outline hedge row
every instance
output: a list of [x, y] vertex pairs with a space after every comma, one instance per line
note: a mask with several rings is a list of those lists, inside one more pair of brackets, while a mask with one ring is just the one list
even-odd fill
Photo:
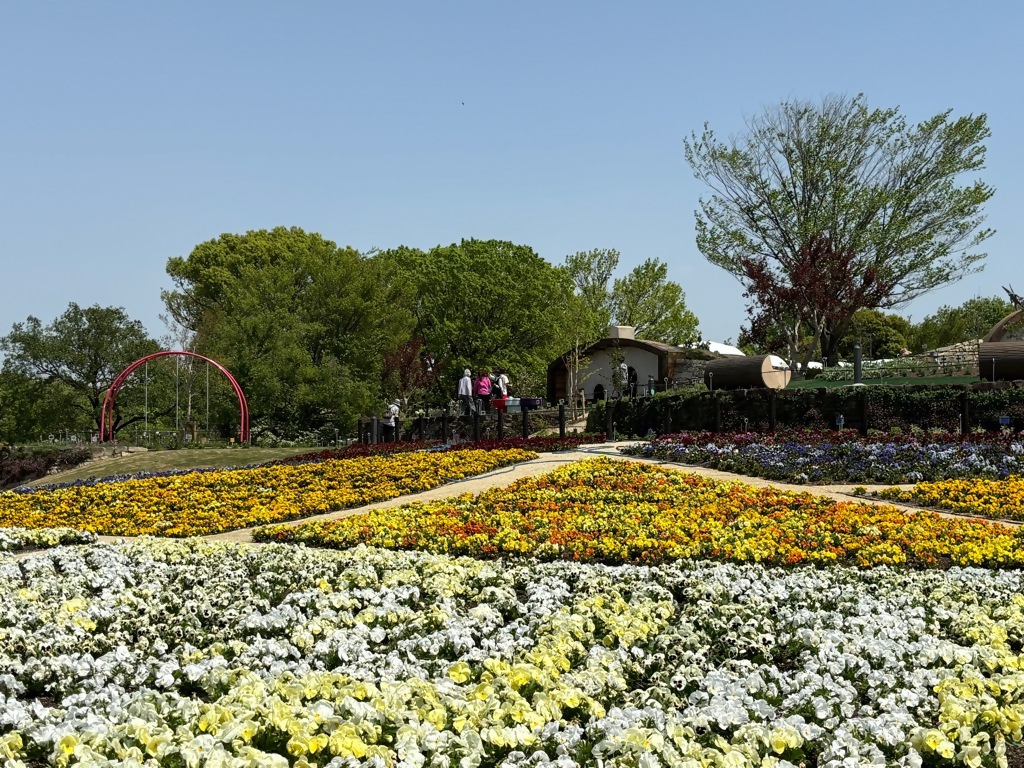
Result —
[[72, 468], [88, 460], [91, 456], [90, 449], [81, 446], [72, 448], [58, 447], [22, 447], [0, 446], [0, 490], [17, 486], [35, 479], [43, 477], [52, 469], [67, 469]]
[[[821, 429], [836, 428], [838, 416], [842, 416], [845, 428], [889, 430], [936, 429], [952, 432], [980, 429], [998, 430], [1006, 419], [1014, 431], [1024, 430], [1024, 389], [1001, 382], [996, 384], [932, 386], [922, 385], [852, 387], [781, 390], [758, 389], [687, 393], [669, 397], [609, 401], [617, 435], [646, 435], [650, 429], [659, 434], [688, 431], [770, 431], [772, 400], [775, 407], [775, 429]], [[589, 413], [587, 431], [605, 430], [607, 423], [606, 403], [598, 403]], [[966, 400], [967, 421], [961, 421]]]

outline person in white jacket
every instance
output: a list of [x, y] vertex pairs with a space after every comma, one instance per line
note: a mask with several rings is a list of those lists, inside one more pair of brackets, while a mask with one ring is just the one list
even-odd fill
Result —
[[459, 381], [458, 390], [458, 398], [462, 406], [462, 415], [469, 415], [473, 412], [471, 371], [465, 368], [463, 376]]
[[382, 442], [390, 442], [396, 440], [396, 420], [399, 414], [401, 404], [399, 400], [395, 400], [386, 408], [382, 421]]
[[509, 379], [503, 368], [499, 369], [494, 379], [494, 385], [492, 389], [492, 399], [499, 399], [508, 397], [509, 391]]

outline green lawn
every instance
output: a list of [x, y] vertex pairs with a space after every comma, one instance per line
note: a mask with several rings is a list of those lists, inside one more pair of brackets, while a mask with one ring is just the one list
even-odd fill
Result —
[[[975, 383], [981, 380], [978, 376], [968, 376], [954, 377], [950, 376], [930, 377], [903, 377], [869, 378], [865, 376], [862, 380], [866, 386], [887, 385], [954, 385]], [[850, 386], [854, 383], [851, 379], [847, 381], [830, 381], [818, 379], [791, 381], [785, 389], [812, 388], [828, 388]]]
[[235, 467], [288, 457], [317, 450], [309, 447], [275, 448], [216, 448], [151, 451], [123, 457], [98, 460], [62, 473], [50, 475], [26, 484], [33, 485], [68, 482], [80, 479], [146, 471], [162, 471], [176, 469]]

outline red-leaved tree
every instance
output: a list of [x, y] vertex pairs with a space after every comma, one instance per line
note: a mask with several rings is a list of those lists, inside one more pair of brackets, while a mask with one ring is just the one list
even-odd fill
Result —
[[424, 351], [424, 340], [420, 337], [414, 337], [400, 345], [383, 359], [382, 378], [384, 391], [392, 393], [406, 404], [415, 403], [420, 395], [434, 385], [437, 380], [438, 362], [429, 354]]
[[741, 258], [740, 263], [747, 288], [744, 295], [751, 302], [747, 309], [752, 319], [747, 334], [752, 341], [768, 346], [781, 334], [786, 346], [784, 354], [792, 367], [799, 362], [805, 370], [818, 351], [829, 349], [828, 339], [822, 339], [825, 333], [842, 335], [853, 314], [861, 307], [872, 306], [892, 290], [872, 266], [858, 272], [853, 267], [857, 255], [849, 250], [838, 249], [828, 236], [817, 236], [778, 269], [764, 256]]

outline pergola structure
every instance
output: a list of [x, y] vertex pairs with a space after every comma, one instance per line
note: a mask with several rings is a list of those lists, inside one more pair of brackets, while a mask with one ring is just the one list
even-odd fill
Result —
[[101, 413], [100, 430], [100, 441], [114, 441], [114, 406], [117, 393], [131, 374], [151, 360], [173, 356], [183, 356], [196, 358], [204, 361], [216, 368], [228, 379], [239, 401], [240, 413], [239, 440], [243, 443], [248, 443], [250, 438], [248, 403], [240, 385], [230, 372], [215, 360], [193, 352], [180, 350], [182, 351], [162, 351], [148, 355], [135, 361], [125, 368], [113, 381], [105, 396]]

